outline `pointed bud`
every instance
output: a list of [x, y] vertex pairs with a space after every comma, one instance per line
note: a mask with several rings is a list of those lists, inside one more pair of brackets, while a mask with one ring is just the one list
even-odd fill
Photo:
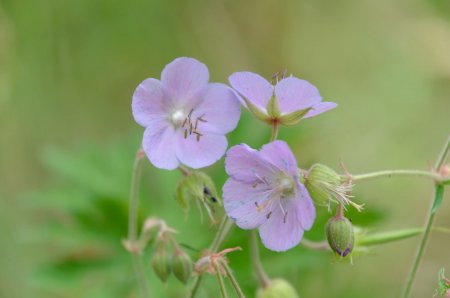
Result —
[[256, 296], [258, 298], [297, 298], [299, 297], [295, 289], [291, 284], [286, 281], [282, 279], [273, 279], [267, 287], [259, 289]]
[[352, 252], [354, 244], [354, 233], [352, 224], [349, 219], [340, 214], [337, 214], [328, 221], [325, 228], [326, 230], [326, 236], [331, 249], [337, 254], [342, 257], [344, 257], [348, 255]]
[[164, 247], [158, 247], [158, 248], [153, 257], [151, 261], [151, 267], [158, 277], [162, 282], [166, 282], [171, 272], [171, 261]]
[[191, 276], [193, 269], [193, 263], [190, 257], [186, 253], [181, 250], [176, 250], [172, 258], [172, 270], [176, 278], [180, 281], [185, 284]]

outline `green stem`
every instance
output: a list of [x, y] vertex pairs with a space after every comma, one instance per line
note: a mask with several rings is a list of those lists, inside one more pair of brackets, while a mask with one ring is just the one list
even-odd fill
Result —
[[[418, 268], [428, 241], [429, 234], [432, 227], [435, 215], [439, 206], [442, 201], [444, 189], [444, 186], [439, 184], [437, 180], [435, 187], [435, 193], [425, 226], [425, 230], [422, 237], [414, 259], [412, 267], [407, 280], [403, 294], [403, 298], [407, 298], [410, 296], [412, 288]], [[440, 154], [434, 166], [434, 170], [437, 171], [442, 165], [445, 161], [447, 155], [450, 148], [450, 135], [447, 141]]]
[[220, 290], [222, 298], [226, 298], [228, 297], [225, 286], [223, 278], [221, 272], [220, 274], [220, 269], [218, 263], [216, 262], [214, 262], [214, 266], [216, 271], [216, 275]]
[[128, 237], [127, 241], [132, 253], [133, 265], [136, 277], [139, 285], [141, 296], [146, 298], [150, 297], [150, 293], [145, 274], [144, 268], [141, 257], [139, 254], [138, 243], [137, 235], [138, 235], [137, 227], [139, 198], [138, 197], [139, 186], [139, 182], [141, 174], [142, 164], [143, 158], [144, 156], [141, 149], [136, 153], [136, 156], [133, 167], [131, 185], [130, 193], [129, 210]]
[[277, 139], [279, 128], [279, 126], [277, 122], [273, 122], [275, 123], [272, 123], [272, 132], [270, 140], [270, 142], [275, 141]]
[[260, 259], [258, 243], [257, 239], [256, 232], [255, 230], [251, 230], [250, 232], [249, 230], [249, 238], [250, 252], [251, 260], [259, 282], [262, 288], [264, 288], [268, 286], [270, 282], [270, 279], [264, 270]]
[[[369, 180], [382, 177], [403, 176], [415, 176], [429, 178], [435, 181], [439, 181], [443, 178], [435, 172], [431, 171], [413, 170], [385, 170], [383, 171], [379, 171], [370, 173], [355, 175], [351, 175], [352, 181], [356, 181]], [[345, 175], [342, 177], [346, 177]]]
[[235, 289], [236, 293], [239, 298], [245, 298], [245, 296], [237, 281], [232, 272], [231, 269], [226, 262], [221, 262], [222, 268], [224, 268], [225, 271], [232, 284], [233, 288]]

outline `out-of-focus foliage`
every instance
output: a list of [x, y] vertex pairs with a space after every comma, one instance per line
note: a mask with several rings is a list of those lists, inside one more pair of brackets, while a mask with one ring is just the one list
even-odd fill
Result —
[[[289, 73], [308, 80], [318, 87], [324, 97], [338, 103], [338, 109], [281, 131], [279, 137], [287, 140], [303, 169], [319, 162], [338, 170], [341, 159], [351, 173], [398, 168], [426, 169], [434, 160], [450, 130], [450, 8], [446, 0], [359, 1], [233, 0], [155, 0], [151, 1], [87, 0], [0, 0], [0, 297], [134, 297], [135, 282], [129, 257], [120, 244], [126, 234], [128, 194], [133, 157], [139, 146], [142, 130], [131, 118], [131, 95], [138, 83], [147, 77], [158, 77], [164, 65], [179, 56], [193, 56], [209, 66], [212, 81], [226, 82], [232, 72], [242, 70], [258, 72], [267, 77], [287, 67]], [[354, 258], [354, 265], [337, 261], [329, 254], [297, 248], [282, 254], [262, 250], [263, 262], [270, 276], [284, 278], [297, 288], [302, 297], [397, 297], [409, 268], [416, 240], [405, 241], [378, 247], [368, 255]], [[354, 201], [366, 204], [363, 214], [350, 209], [347, 215], [356, 225], [379, 231], [421, 226], [430, 201], [431, 183], [411, 178], [395, 178], [361, 183], [355, 186]], [[178, 231], [177, 240], [193, 248], [189, 253], [195, 260], [200, 250], [208, 246], [213, 236], [213, 228], [201, 223], [195, 207], [187, 219], [175, 200], [175, 187], [180, 177], [180, 173], [157, 170], [146, 163], [141, 188], [141, 221], [148, 215], [159, 215]], [[448, 235], [433, 233], [414, 288], [414, 297], [430, 297], [435, 289], [435, 273], [450, 260]], [[229, 255], [230, 265], [250, 298], [254, 295], [257, 286], [249, 265], [246, 232], [235, 229], [226, 246], [242, 246], [243, 250]], [[238, 128], [229, 138], [230, 145], [245, 142], [256, 149], [268, 140], [270, 132], [267, 126], [253, 120], [248, 112], [244, 112]], [[154, 297], [181, 297], [185, 288], [173, 277], [163, 286], [150, 270], [151, 246], [144, 256]], [[315, 240], [324, 240], [324, 224], [331, 215], [321, 207], [315, 226], [305, 237]], [[436, 225], [450, 227], [448, 194], [436, 216]], [[226, 177], [221, 162], [207, 170], [217, 184], [219, 194]], [[216, 279], [207, 277], [199, 296], [217, 295]]]

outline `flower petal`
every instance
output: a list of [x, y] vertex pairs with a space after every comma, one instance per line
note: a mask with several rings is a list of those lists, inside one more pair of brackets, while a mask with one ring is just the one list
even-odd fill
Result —
[[[285, 251], [297, 245], [301, 240], [304, 232], [300, 224], [296, 215], [295, 210], [286, 209], [287, 213], [286, 213], [279, 207], [273, 209], [271, 216], [259, 228], [259, 233], [264, 246], [269, 249], [275, 251]], [[291, 198], [289, 201], [293, 201]]]
[[257, 227], [260, 225], [266, 220], [268, 215], [271, 211], [271, 205], [258, 212], [258, 206], [263, 206], [264, 202], [269, 198], [271, 191], [261, 185], [254, 187], [250, 184], [245, 183], [229, 178], [223, 187], [223, 198], [224, 208], [228, 216], [242, 229], [252, 229]]
[[297, 181], [297, 186], [295, 200], [291, 201], [295, 204], [286, 208], [291, 208], [295, 210], [299, 223], [300, 221], [301, 227], [305, 230], [309, 230], [312, 226], [314, 222], [316, 215], [315, 207], [311, 198], [305, 186]]
[[227, 147], [227, 141], [226, 137], [222, 135], [208, 134], [203, 135], [197, 139], [197, 135], [193, 133], [189, 135], [188, 131], [185, 139], [184, 130], [178, 129], [176, 137], [176, 155], [182, 163], [192, 168], [196, 169], [208, 166], [214, 163], [224, 155]]
[[175, 139], [176, 133], [171, 125], [163, 121], [154, 121], [152, 125], [147, 127], [144, 133], [143, 141], [142, 143], [143, 149], [149, 159], [154, 166], [163, 169], [172, 170], [178, 167], [179, 163], [175, 153]]
[[209, 73], [207, 68], [204, 64], [193, 58], [182, 57], [176, 59], [167, 65], [162, 72], [161, 77], [161, 81], [165, 87], [169, 89], [173, 97], [172, 99], [179, 104], [183, 104], [193, 99], [193, 97], [199, 93], [207, 84], [209, 80]]
[[143, 81], [136, 89], [133, 95], [132, 104], [132, 113], [134, 118], [136, 122], [142, 126], [146, 127], [150, 125], [155, 118], [163, 118], [166, 113], [166, 98], [165, 94], [164, 89], [160, 81], [150, 78]]
[[269, 182], [274, 178], [279, 170], [262, 157], [259, 152], [251, 148], [245, 144], [241, 144], [232, 147], [228, 150], [225, 161], [225, 168], [228, 175], [233, 178], [242, 182], [252, 184], [256, 182]]
[[275, 92], [279, 107], [282, 113], [285, 114], [304, 109], [313, 106], [321, 101], [321, 97], [317, 88], [308, 82], [294, 77], [289, 77], [279, 81], [275, 87]]
[[223, 84], [217, 83], [213, 83], [208, 85], [204, 94], [202, 102], [198, 106], [194, 108], [193, 117], [194, 124], [198, 116], [207, 121], [208, 122], [197, 121], [198, 125], [197, 131], [203, 133], [204, 131], [216, 134], [224, 134], [234, 130], [238, 122], [240, 115], [240, 105], [237, 96], [230, 88]]
[[298, 171], [297, 162], [294, 155], [289, 147], [286, 142], [282, 141], [275, 141], [268, 144], [264, 145], [260, 151], [262, 157], [278, 167], [281, 170], [295, 177], [299, 176], [298, 175]]
[[[254, 105], [260, 108], [261, 110], [266, 111], [266, 107], [269, 101], [273, 94], [273, 86], [265, 79], [259, 75], [251, 72], [234, 72], [229, 78], [230, 85], [239, 93], [243, 96]], [[246, 107], [245, 101], [241, 103]]]
[[335, 108], [336, 106], [337, 108], [337, 104], [332, 102], [321, 102], [311, 107], [313, 108], [302, 117], [305, 118], [309, 118], [320, 114], [327, 111]]

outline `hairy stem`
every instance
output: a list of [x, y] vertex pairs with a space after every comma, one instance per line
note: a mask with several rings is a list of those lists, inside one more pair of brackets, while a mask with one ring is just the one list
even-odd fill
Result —
[[264, 270], [260, 259], [258, 243], [255, 229], [248, 232], [250, 233], [249, 234], [250, 255], [254, 270], [256, 272], [258, 280], [262, 288], [263, 287], [264, 288], [268, 286], [270, 282], [270, 279]]
[[128, 237], [127, 241], [129, 250], [132, 254], [134, 271], [139, 285], [141, 297], [149, 298], [150, 294], [141, 257], [139, 254], [140, 252], [138, 248], [138, 241], [137, 237], [138, 233], [137, 229], [138, 213], [139, 197], [138, 199], [139, 183], [141, 173], [143, 157], [144, 157], [143, 153], [140, 148], [136, 154], [136, 156], [133, 167], [130, 193], [129, 210]]
[[[212, 253], [216, 253], [220, 247], [231, 230], [233, 223], [226, 215], [223, 215], [223, 217], [220, 222], [219, 227], [217, 231], [214, 239], [209, 249]], [[195, 277], [192, 289], [191, 289], [189, 297], [194, 298], [202, 281], [202, 275], [197, 275], [199, 276]]]
[[[432, 203], [425, 226], [425, 230], [423, 234], [416, 253], [405, 287], [403, 294], [403, 297], [406, 298], [410, 297], [411, 292], [412, 288], [418, 268], [428, 241], [429, 234], [432, 227], [435, 215], [441, 201], [443, 197], [444, 187], [437, 182], [436, 183], [435, 188], [435, 192]], [[442, 165], [445, 161], [447, 155], [450, 148], [450, 135], [440, 154], [434, 166], [434, 170], [437, 171]]]
[[221, 264], [231, 282], [234, 289], [235, 289], [236, 293], [239, 298], [245, 298], [245, 296], [239, 285], [239, 284], [233, 274], [231, 269], [226, 262], [222, 262]]
[[222, 298], [226, 298], [228, 297], [225, 286], [223, 278], [221, 273], [220, 272], [219, 264], [216, 262], [214, 262], [215, 272], [216, 270], [216, 275]]
[[435, 181], [439, 181], [443, 178], [440, 175], [433, 171], [411, 170], [383, 170], [385, 171], [380, 171], [369, 173], [364, 174], [352, 175], [352, 181], [358, 181], [369, 180], [377, 178], [385, 177], [402, 176], [413, 176], [429, 178]]

